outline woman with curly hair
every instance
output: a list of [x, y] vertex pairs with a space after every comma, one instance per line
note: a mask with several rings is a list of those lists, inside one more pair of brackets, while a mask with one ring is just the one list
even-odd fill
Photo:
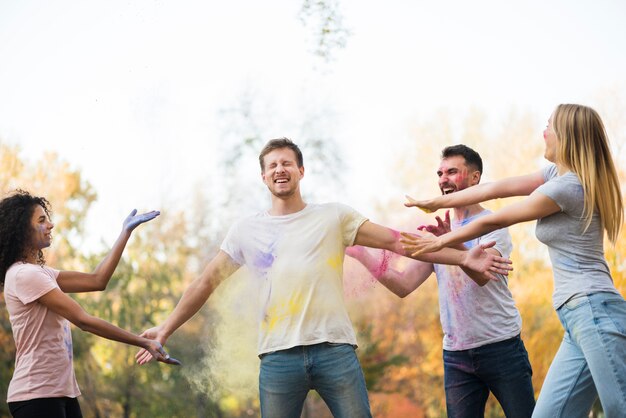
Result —
[[82, 416], [77, 398], [80, 394], [76, 381], [72, 361], [72, 342], [69, 321], [83, 330], [108, 339], [142, 347], [154, 355], [158, 360], [173, 364], [177, 362], [168, 356], [159, 342], [135, 335], [88, 314], [66, 293], [96, 291], [105, 289], [120, 259], [124, 248], [132, 232], [137, 226], [158, 216], [160, 212], [154, 211], [138, 215], [134, 209], [124, 221], [122, 231], [109, 253], [92, 273], [61, 271], [46, 266], [42, 250], [51, 245], [53, 224], [50, 220], [50, 204], [45, 198], [33, 196], [27, 192], [19, 190], [0, 201], [0, 286], [4, 287], [5, 299], [16, 347], [15, 369], [9, 386], [7, 398], [10, 411], [15, 418], [30, 417], [74, 418]]
[[587, 417], [598, 395], [607, 418], [624, 417], [626, 409], [626, 302], [615, 286], [604, 255], [603, 240], [605, 231], [610, 241], [616, 243], [624, 217], [624, 209], [620, 186], [604, 126], [597, 112], [588, 107], [574, 104], [562, 104], [555, 109], [544, 132], [545, 158], [552, 163], [540, 171], [523, 176], [504, 179], [424, 201], [411, 200], [406, 206], [416, 206], [431, 211], [443, 207], [454, 207], [507, 196], [529, 196], [525, 199], [439, 237], [404, 238], [405, 248], [417, 253], [435, 251], [441, 247], [461, 243], [491, 231], [525, 221], [537, 220], [536, 237], [547, 245], [554, 273], [553, 305], [565, 331], [561, 345], [549, 369], [533, 414], [534, 418]]

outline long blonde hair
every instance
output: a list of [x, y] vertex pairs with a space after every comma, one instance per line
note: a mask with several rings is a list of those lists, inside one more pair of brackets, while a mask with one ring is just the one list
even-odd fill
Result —
[[552, 119], [553, 128], [557, 138], [557, 163], [561, 164], [576, 174], [581, 182], [584, 194], [584, 206], [583, 215], [586, 221], [585, 230], [590, 226], [593, 213], [597, 209], [602, 224], [608, 235], [609, 240], [615, 244], [624, 219], [624, 211], [620, 185], [610, 149], [607, 135], [601, 119], [596, 111], [588, 107], [574, 104], [560, 104], [554, 112]]

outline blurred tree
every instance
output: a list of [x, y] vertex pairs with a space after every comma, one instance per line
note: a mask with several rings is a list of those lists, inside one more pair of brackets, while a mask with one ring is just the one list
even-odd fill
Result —
[[[141, 367], [134, 364], [136, 348], [89, 336], [83, 337], [90, 340], [88, 355], [76, 364], [77, 375], [88, 381], [92, 380], [97, 383], [83, 387], [84, 401], [95, 415], [130, 417], [166, 416], [171, 417], [222, 417], [217, 399], [208, 398], [207, 393], [192, 386], [186, 370], [194, 370], [206, 354], [202, 347], [210, 329], [200, 326], [203, 313], [180, 330], [168, 343], [168, 349], [171, 355], [182, 360], [187, 365], [181, 368], [152, 363]], [[81, 303], [95, 315], [138, 333], [152, 325], [160, 323], [173, 309], [186, 284], [195, 277], [192, 259], [208, 248], [193, 247], [189, 244], [202, 242], [200, 235], [190, 240], [190, 231], [185, 213], [169, 213], [135, 232], [127, 250], [127, 257], [122, 260], [106, 291], [93, 295], [80, 295]], [[93, 269], [105, 254], [88, 257], [85, 264]], [[94, 376], [90, 376], [92, 369], [100, 371]]]
[[[301, 96], [302, 102], [299, 113], [297, 109], [290, 108], [290, 112], [299, 114], [287, 121], [282, 118], [276, 100], [268, 99], [266, 93], [257, 89], [247, 88], [238, 97], [235, 103], [220, 110], [221, 129], [221, 140], [219, 152], [223, 157], [219, 166], [219, 183], [215, 184], [214, 207], [226, 227], [243, 215], [268, 208], [269, 199], [267, 191], [261, 180], [258, 154], [268, 140], [285, 136], [293, 140], [303, 151], [306, 183], [302, 191], [305, 200], [322, 201], [339, 195], [344, 186], [342, 180], [345, 167], [341, 150], [333, 133], [335, 126], [332, 105], [324, 102], [318, 103], [304, 91]], [[323, 187], [315, 187], [316, 180], [323, 183]]]
[[320, 58], [326, 63], [333, 61], [337, 50], [345, 48], [351, 32], [345, 27], [340, 9], [338, 0], [304, 0], [301, 8], [299, 14], [300, 19], [305, 26], [312, 29], [313, 35], [310, 42], [313, 46], [313, 53]]

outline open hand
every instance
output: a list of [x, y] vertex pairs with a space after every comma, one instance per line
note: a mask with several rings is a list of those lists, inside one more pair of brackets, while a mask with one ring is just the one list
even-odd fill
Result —
[[477, 272], [482, 273], [489, 279], [497, 281], [499, 280], [496, 274], [507, 276], [509, 272], [513, 270], [512, 264], [511, 260], [486, 251], [485, 250], [494, 246], [496, 242], [493, 241], [488, 243], [477, 245], [468, 251], [464, 263], [464, 267], [468, 268]]
[[160, 215], [160, 211], [152, 211], [137, 215], [137, 210], [134, 208], [124, 221], [123, 226], [124, 230], [131, 232], [139, 225], [142, 223], [147, 222], [151, 220]]
[[[161, 359], [148, 349], [147, 348], [143, 348], [138, 351], [135, 357], [137, 363], [141, 365], [145, 364], [154, 360], [161, 361], [168, 364], [174, 364], [178, 365], [181, 363], [179, 361], [170, 357]], [[140, 337], [146, 338], [150, 340], [153, 340], [161, 345], [165, 344], [166, 338], [160, 334], [160, 327], [158, 326], [149, 329], [140, 334]]]
[[406, 253], [413, 257], [423, 254], [439, 251], [443, 246], [441, 238], [431, 234], [419, 235], [402, 232], [400, 242]]
[[436, 236], [440, 236], [451, 231], [450, 222], [450, 212], [451, 211], [447, 210], [443, 221], [440, 216], [436, 216], [437, 225], [420, 225], [417, 229], [421, 231], [425, 231], [430, 233]]
[[408, 201], [403, 204], [407, 207], [417, 207], [426, 213], [430, 213], [434, 212], [439, 209], [434, 200], [416, 200], [408, 195], [404, 195]]

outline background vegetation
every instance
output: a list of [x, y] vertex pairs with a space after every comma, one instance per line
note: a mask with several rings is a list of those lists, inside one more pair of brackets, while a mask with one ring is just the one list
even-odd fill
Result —
[[[220, 287], [204, 309], [168, 341], [169, 351], [185, 363], [177, 369], [154, 363], [140, 368], [133, 364], [135, 349], [74, 330], [75, 369], [83, 395], [80, 402], [87, 417], [240, 417], [258, 415], [255, 311], [255, 294], [244, 268]], [[345, 292], [360, 344], [358, 352], [366, 374], [373, 410], [378, 417], [418, 416], [445, 417], [441, 348], [442, 335], [439, 321], [436, 284], [433, 278], [406, 299], [399, 299], [379, 285], [362, 267], [347, 259], [345, 268]], [[220, 208], [206, 204], [212, 190], [199, 190], [193, 206], [184, 211], [171, 211], [137, 230], [106, 292], [75, 296], [89, 312], [136, 332], [162, 321], [174, 306], [186, 285], [196, 276], [218, 248], [232, 214], [242, 197], [232, 190], [224, 194]], [[412, 128], [412, 140], [399, 144], [405, 151], [385, 169], [393, 188], [421, 196], [437, 193], [435, 172], [442, 146], [462, 141], [480, 151], [485, 161], [484, 181], [536, 170], [542, 165], [543, 142], [535, 137], [541, 123], [534, 115], [512, 111], [500, 130], [492, 136], [485, 127], [486, 115], [474, 108], [460, 126], [454, 127], [447, 112], [442, 111], [435, 121], [417, 122]], [[53, 246], [47, 253], [48, 264], [63, 269], [92, 269], [107, 251], [104, 242], [102, 253], [84, 254], [80, 247], [85, 240], [84, 219], [98, 194], [76, 169], [52, 152], [33, 162], [20, 155], [19, 147], [0, 143], [0, 186], [4, 192], [20, 187], [48, 197], [54, 207], [55, 237]], [[563, 333], [551, 305], [552, 279], [546, 251], [533, 236], [533, 224], [512, 226], [515, 270], [508, 281], [523, 319], [523, 337], [533, 365], [533, 381], [537, 394]], [[432, 219], [406, 209], [397, 200], [378, 202], [373, 208], [359, 208], [374, 221], [407, 230]], [[329, 161], [341, 160], [331, 139], [301, 138], [313, 172], [302, 185], [309, 201], [320, 197], [306, 182], [315, 183]], [[14, 345], [4, 301], [0, 295], [0, 415], [7, 416], [5, 398], [14, 363]], [[258, 141], [232, 138], [232, 146], [240, 150], [236, 158], [225, 158], [224, 171], [234, 184], [240, 181], [237, 166], [255, 164], [253, 152], [264, 132], [258, 132]], [[620, 102], [607, 100], [605, 108], [599, 110], [610, 125], [615, 155], [620, 156], [626, 144]], [[618, 290], [626, 294], [625, 266], [626, 238], [622, 232], [616, 246], [606, 245], [606, 253]], [[308, 400], [303, 416], [329, 416], [324, 404], [313, 393]], [[490, 398], [487, 416], [496, 417], [502, 414], [498, 404]], [[260, 199], [266, 192], [259, 181], [247, 197]], [[624, 182], [626, 164], [619, 156], [620, 181]], [[495, 201], [486, 205], [495, 209], [508, 202]]]

